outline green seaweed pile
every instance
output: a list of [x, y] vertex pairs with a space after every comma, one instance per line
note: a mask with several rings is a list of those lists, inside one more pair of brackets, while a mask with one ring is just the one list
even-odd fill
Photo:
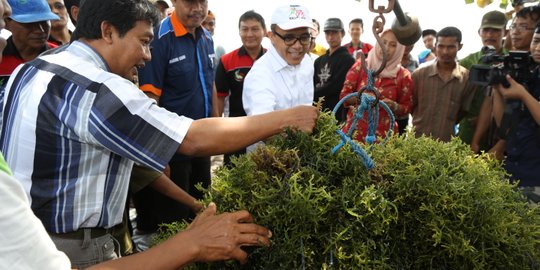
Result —
[[[267, 248], [250, 249], [249, 262], [243, 266], [236, 262], [204, 263], [192, 264], [189, 269], [540, 269], [540, 215], [537, 207], [529, 205], [514, 185], [509, 182], [501, 164], [486, 155], [473, 155], [468, 148], [457, 139], [444, 143], [424, 137], [416, 138], [412, 134], [391, 137], [386, 143], [365, 148], [374, 161], [376, 166], [369, 171], [347, 145], [334, 154], [330, 150], [340, 142], [337, 123], [330, 113], [324, 112], [319, 117], [316, 129], [312, 135], [290, 130], [281, 136], [276, 136], [256, 151], [234, 160], [233, 165], [218, 170], [211, 186], [206, 192], [205, 202], [215, 201], [220, 211], [249, 210], [256, 222], [273, 230], [272, 245]], [[169, 224], [160, 239], [166, 239], [181, 228], [183, 224]]]

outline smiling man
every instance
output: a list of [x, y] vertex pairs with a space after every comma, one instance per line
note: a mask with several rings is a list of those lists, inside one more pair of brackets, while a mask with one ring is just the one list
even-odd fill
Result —
[[[30, 201], [33, 212], [38, 217], [59, 250], [64, 251], [71, 260], [73, 268], [82, 268], [116, 257], [114, 240], [111, 234], [115, 226], [121, 223], [133, 164], [137, 163], [157, 171], [163, 171], [167, 163], [175, 153], [196, 156], [206, 156], [235, 151], [247, 145], [279, 133], [287, 127], [311, 132], [317, 117], [317, 109], [311, 106], [303, 106], [253, 117], [215, 118], [195, 120], [173, 113], [157, 106], [155, 101], [144, 95], [131, 81], [134, 68], [142, 66], [151, 59], [150, 45], [154, 35], [152, 29], [158, 22], [158, 10], [146, 0], [93, 0], [86, 2], [80, 13], [76, 33], [78, 40], [73, 42], [64, 50], [56, 54], [41, 56], [17, 68], [8, 82], [4, 97], [3, 124], [0, 136], [0, 149], [15, 178], [19, 180]], [[245, 259], [247, 254], [239, 248], [245, 245], [257, 245], [259, 239], [267, 244], [268, 230], [254, 225], [246, 212], [245, 217], [226, 222], [235, 226], [206, 227], [219, 238], [204, 238], [212, 236], [202, 231], [190, 239], [197, 239], [186, 243], [185, 253], [173, 252], [175, 257], [184, 257], [192, 253], [204, 252], [207, 256], [220, 255], [212, 259]]]
[[310, 30], [313, 26], [308, 9], [304, 6], [291, 4], [279, 7], [274, 11], [271, 20], [271, 30], [268, 34], [272, 45], [268, 50], [253, 66], [244, 81], [243, 102], [244, 109], [247, 115], [254, 115], [292, 107], [301, 104], [308, 105], [312, 103], [314, 94], [313, 76], [314, 72], [313, 62], [307, 54], [309, 50], [312, 39]]

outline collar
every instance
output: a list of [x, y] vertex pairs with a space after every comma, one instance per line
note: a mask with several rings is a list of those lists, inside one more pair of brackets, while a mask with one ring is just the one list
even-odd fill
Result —
[[[241, 56], [248, 55], [248, 53], [245, 47], [243, 46], [241, 46], [238, 52], [238, 55]], [[256, 59], [259, 59], [266, 51], [266, 49], [262, 47], [262, 45], [261, 44], [259, 53]]]
[[[428, 65], [429, 72], [428, 75], [431, 76], [435, 76], [439, 74], [437, 66], [437, 62], [439, 62], [435, 59], [436, 60], [433, 60], [431, 64]], [[456, 65], [452, 71], [452, 78], [462, 79], [463, 75], [461, 71], [460, 73], [461, 67], [457, 62]]]
[[77, 41], [72, 42], [66, 50], [74, 54], [94, 63], [95, 64], [100, 68], [106, 71], [110, 72], [110, 70], [106, 62], [100, 54], [93, 48], [87, 44], [83, 42], [77, 40]]
[[281, 57], [273, 45], [272, 44], [268, 50], [268, 54], [270, 54], [272, 60], [271, 63], [273, 70], [273, 71], [277, 72], [288, 67], [292, 67]]
[[349, 48], [362, 49], [363, 47], [363, 42], [360, 41], [358, 48], [355, 48], [352, 41], [351, 42], [347, 44], [348, 49]]
[[[332, 54], [332, 55], [336, 55], [337, 53], [342, 52], [342, 53], [345, 52], [348, 54], [348, 51], [346, 47], [345, 46], [341, 46], [337, 48]], [[325, 53], [326, 55], [330, 56], [330, 49], [329, 47]]]
[[[4, 55], [14, 55], [16, 58], [21, 59], [23, 59], [22, 58], [16, 46], [13, 41], [13, 37], [11, 36], [6, 40], [7, 44], [2, 53]], [[54, 48], [57, 47], [52, 45], [55, 45], [48, 42], [50, 41], [47, 41], [40, 53], [42, 53], [50, 49], [50, 48]]]
[[174, 32], [176, 37], [184, 36], [184, 35], [188, 34], [188, 32], [184, 26], [178, 19], [175, 13], [174, 12], [170, 15], [170, 19], [173, 27]]

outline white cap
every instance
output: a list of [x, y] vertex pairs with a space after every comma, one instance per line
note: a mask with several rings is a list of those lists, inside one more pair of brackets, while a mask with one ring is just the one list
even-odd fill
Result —
[[308, 9], [304, 6], [291, 4], [291, 5], [282, 6], [277, 8], [274, 12], [271, 19], [271, 24], [277, 24], [281, 29], [285, 30], [289, 30], [297, 28], [302, 28], [304, 27], [309, 28], [313, 28], [313, 24]]

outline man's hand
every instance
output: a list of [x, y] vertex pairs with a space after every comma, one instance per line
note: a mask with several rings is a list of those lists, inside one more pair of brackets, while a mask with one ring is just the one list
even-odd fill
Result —
[[195, 261], [217, 261], [233, 259], [237, 260], [244, 264], [247, 260], [247, 253], [240, 247], [245, 246], [270, 246], [269, 238], [273, 235], [269, 230], [261, 226], [254, 224], [252, 216], [246, 211], [241, 211], [216, 215], [216, 205], [212, 202], [205, 211], [198, 215], [184, 233], [189, 233], [191, 242], [194, 243], [197, 249]]
[[316, 123], [319, 113], [318, 107], [302, 105], [301, 106], [297, 106], [290, 109], [283, 110], [282, 112], [286, 114], [286, 118], [283, 118], [284, 121], [282, 125], [282, 129], [289, 127], [291, 127], [304, 132], [311, 133]]
[[505, 99], [518, 100], [522, 100], [524, 96], [528, 93], [524, 86], [515, 81], [510, 75], [506, 75], [506, 78], [510, 85], [507, 89], [501, 85], [500, 84], [495, 87], [504, 98]]

